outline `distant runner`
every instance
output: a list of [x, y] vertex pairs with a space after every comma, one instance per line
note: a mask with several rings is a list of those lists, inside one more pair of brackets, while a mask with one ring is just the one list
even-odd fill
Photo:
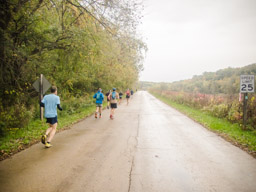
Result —
[[120, 91], [119, 94], [119, 104], [121, 104], [123, 95], [122, 91]]
[[130, 94], [130, 92], [129, 87], [126, 92], [127, 106], [129, 104]]
[[[45, 114], [44, 114], [47, 120], [46, 122], [49, 123], [49, 127], [50, 126], [46, 131], [45, 136], [44, 134], [41, 138], [41, 142], [46, 145], [44, 146], [47, 148], [48, 148], [52, 146], [50, 143], [54, 136], [56, 132], [58, 120], [57, 119], [57, 111], [56, 106], [61, 112], [62, 110], [62, 108], [60, 106], [60, 99], [58, 95], [57, 97], [57, 87], [53, 86], [51, 88], [51, 94], [46, 95], [41, 102], [40, 106], [45, 108]], [[48, 136], [49, 134], [49, 138]]]
[[109, 109], [110, 105], [110, 101], [109, 97], [108, 97], [111, 92], [111, 90], [110, 90], [105, 94], [107, 98], [107, 109]]
[[131, 92], [131, 100], [133, 97], [134, 91], [132, 89]]
[[110, 114], [110, 119], [114, 119], [115, 110], [117, 107], [117, 100], [119, 97], [118, 93], [116, 93], [116, 89], [114, 88], [113, 87], [113, 92], [108, 96], [110, 100], [110, 105], [111, 109]]
[[102, 108], [104, 97], [103, 92], [102, 94], [102, 90], [103, 89], [99, 88], [97, 93], [94, 94], [93, 98], [96, 99], [96, 108], [95, 117], [96, 119], [99, 111], [99, 118], [103, 117], [102, 116]]

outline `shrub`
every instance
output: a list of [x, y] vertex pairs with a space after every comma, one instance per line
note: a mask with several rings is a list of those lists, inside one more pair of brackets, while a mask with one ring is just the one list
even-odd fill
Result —
[[224, 118], [228, 116], [228, 114], [229, 108], [227, 104], [219, 104], [221, 105], [216, 105], [212, 106], [212, 110], [211, 111], [212, 115], [213, 115], [220, 118]]
[[231, 106], [228, 113], [227, 119], [231, 121], [232, 122], [241, 122], [239, 121], [243, 118], [242, 105], [242, 104], [238, 102], [233, 102], [231, 105]]
[[[182, 104], [208, 112], [214, 116], [221, 118], [226, 118], [233, 123], [237, 123], [241, 124], [243, 119], [243, 102], [238, 102], [238, 95], [219, 94], [217, 95], [195, 93], [177, 92], [165, 90], [161, 92], [161, 96], [162, 95], [168, 98], [177, 103]], [[255, 94], [249, 94], [247, 105], [247, 125], [253, 128], [256, 129], [256, 103]], [[158, 92], [157, 90], [153, 90], [153, 92]]]
[[0, 134], [3, 135], [4, 135], [5, 132], [13, 128], [19, 128], [26, 127], [28, 124], [33, 115], [33, 111], [31, 111], [27, 110], [25, 106], [22, 104], [15, 104], [10, 107], [4, 108], [1, 104], [0, 108], [1, 110], [0, 131], [1, 129]]

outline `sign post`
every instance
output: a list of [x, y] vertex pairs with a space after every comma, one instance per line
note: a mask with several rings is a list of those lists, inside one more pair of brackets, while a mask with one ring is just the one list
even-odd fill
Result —
[[[39, 89], [39, 102], [40, 104], [43, 98], [43, 74], [40, 74], [40, 78]], [[40, 117], [43, 122], [43, 107], [40, 106]]]
[[[39, 80], [38, 78], [34, 83], [33, 86], [36, 90], [38, 93], [39, 91], [39, 103], [41, 103], [41, 101], [43, 98], [43, 94], [49, 89], [51, 85], [48, 81], [43, 75], [44, 74], [40, 74]], [[40, 107], [40, 119], [43, 120], [43, 107]]]
[[248, 93], [254, 93], [254, 75], [241, 75], [240, 78], [240, 93], [244, 93], [243, 108], [243, 128], [245, 131], [246, 127], [247, 113], [247, 107]]
[[246, 130], [246, 126], [247, 114], [247, 107], [248, 93], [244, 93], [243, 108], [243, 129]]

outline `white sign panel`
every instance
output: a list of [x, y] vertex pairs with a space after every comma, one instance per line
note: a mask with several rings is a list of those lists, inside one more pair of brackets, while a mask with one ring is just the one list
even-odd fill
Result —
[[[43, 95], [51, 86], [51, 85], [45, 77], [43, 75], [42, 79], [43, 89]], [[40, 78], [38, 78], [33, 84], [33, 87], [37, 90], [35, 91], [39, 92], [39, 84]]]
[[243, 93], [253, 93], [254, 91], [254, 75], [241, 75], [240, 78], [240, 92]]

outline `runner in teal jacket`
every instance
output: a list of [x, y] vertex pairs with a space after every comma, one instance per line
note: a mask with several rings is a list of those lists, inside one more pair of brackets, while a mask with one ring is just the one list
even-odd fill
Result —
[[104, 98], [104, 96], [102, 92], [102, 90], [103, 89], [99, 88], [97, 93], [94, 94], [93, 98], [96, 99], [96, 108], [95, 117], [96, 119], [99, 111], [99, 118], [103, 117], [102, 116], [101, 114], [102, 110], [102, 106]]

